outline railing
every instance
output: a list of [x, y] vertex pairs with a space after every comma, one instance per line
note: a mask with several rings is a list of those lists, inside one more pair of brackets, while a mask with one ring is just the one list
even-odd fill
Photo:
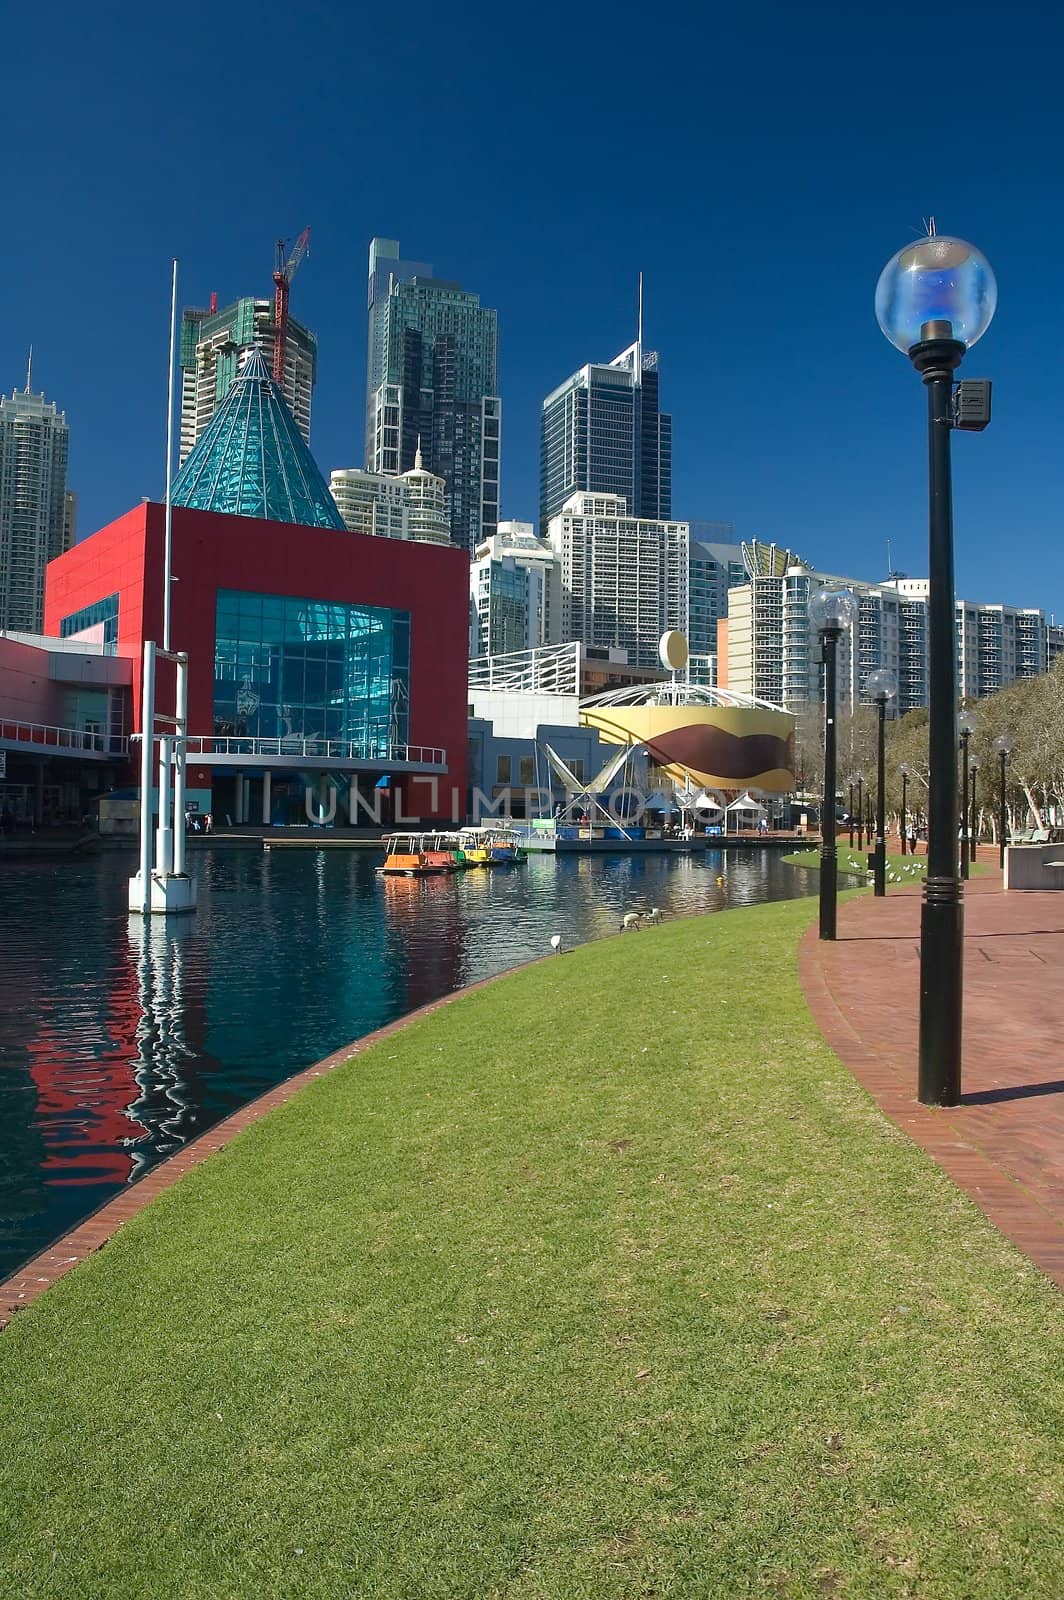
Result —
[[468, 684], [470, 691], [485, 690], [497, 692], [528, 692], [574, 696], [579, 694], [582, 648], [578, 641], [562, 645], [538, 647], [526, 650], [506, 652], [474, 658], [469, 664]]
[[87, 754], [123, 756], [128, 752], [128, 738], [88, 730], [0, 719], [0, 741], [83, 755]]
[[191, 759], [215, 756], [276, 757], [290, 758], [295, 761], [321, 759], [348, 761], [360, 761], [444, 767], [446, 763], [446, 750], [442, 748], [397, 744], [384, 745], [370, 741], [350, 741], [298, 736], [267, 737], [202, 735], [187, 737], [187, 755]]

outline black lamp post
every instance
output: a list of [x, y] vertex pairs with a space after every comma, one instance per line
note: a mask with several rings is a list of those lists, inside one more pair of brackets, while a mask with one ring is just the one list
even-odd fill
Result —
[[902, 763], [899, 770], [902, 778], [902, 790], [900, 828], [901, 851], [902, 855], [906, 855], [907, 847], [906, 810], [909, 769], [907, 763]]
[[976, 793], [978, 769], [978, 763], [973, 760], [970, 764], [970, 795], [969, 832], [971, 840], [970, 851], [970, 861], [977, 861], [978, 839]]
[[975, 719], [971, 712], [963, 711], [958, 714], [957, 723], [961, 745], [962, 779], [960, 864], [961, 878], [966, 881], [969, 877], [971, 849], [969, 827], [969, 744], [971, 736], [975, 729]]
[[[929, 236], [898, 251], [880, 275], [875, 298], [877, 320], [885, 336], [911, 360], [927, 388], [929, 456], [929, 730], [928, 865], [921, 916], [919, 1098], [924, 1104], [955, 1105], [960, 1099], [963, 990], [963, 893], [957, 869], [957, 679], [951, 475], [951, 429], [956, 425], [984, 427], [989, 418], [989, 386], [969, 385], [954, 407], [954, 373], [968, 349], [987, 330], [996, 306], [996, 282], [985, 257], [964, 240], [936, 235], [932, 221]], [[983, 408], [971, 406], [979, 389]]]
[[849, 846], [852, 851], [854, 841], [854, 783], [852, 774], [848, 780], [848, 820]]
[[874, 860], [874, 895], [882, 898], [886, 893], [886, 848], [885, 833], [886, 811], [885, 754], [885, 725], [887, 704], [897, 693], [897, 677], [890, 669], [882, 668], [870, 674], [865, 684], [865, 695], [876, 705], [878, 714], [877, 733], [877, 781]]
[[819, 892], [819, 936], [824, 940], [836, 939], [837, 906], [836, 787], [837, 646], [841, 631], [852, 624], [857, 614], [858, 604], [853, 592], [819, 589], [810, 596], [808, 611], [810, 622], [819, 632], [824, 665], [825, 699], [824, 783], [821, 807], [821, 868]]
[[857, 780], [858, 849], [863, 851], [864, 845], [865, 813], [864, 797], [863, 774], [859, 774]]
[[999, 864], [1004, 870], [1008, 827], [1008, 821], [1006, 797], [1006, 769], [1008, 758], [1012, 748], [1012, 736], [1007, 733], [1001, 733], [993, 741], [993, 751], [998, 755], [1000, 764], [999, 844]]

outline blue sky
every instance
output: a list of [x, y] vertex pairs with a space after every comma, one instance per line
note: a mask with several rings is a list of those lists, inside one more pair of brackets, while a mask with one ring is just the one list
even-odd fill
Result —
[[269, 291], [274, 239], [312, 226], [312, 250], [293, 286], [293, 312], [320, 335], [312, 447], [322, 468], [361, 464], [367, 244], [377, 232], [499, 309], [504, 410], [503, 515], [536, 517], [540, 400], [577, 365], [614, 356], [633, 337], [637, 271], [646, 274], [646, 341], [661, 350], [663, 403], [674, 415], [674, 515], [734, 521], [738, 537], [776, 538], [821, 567], [873, 579], [885, 575], [887, 538], [898, 569], [926, 572], [925, 397], [915, 374], [878, 332], [871, 305], [880, 268], [928, 216], [983, 248], [999, 278], [999, 314], [964, 371], [995, 380], [993, 426], [983, 435], [955, 437], [957, 589], [970, 599], [1043, 606], [1064, 620], [1064, 409], [1057, 398], [1064, 299], [1060, 63], [1064, 26], [1043, 7], [866, 8], [726, 5], [428, 6], [221, 1], [192, 11], [102, 0], [99, 5], [18, 7], [5, 19], [0, 81], [8, 214], [0, 277], [0, 386], [22, 386], [27, 342], [35, 344], [35, 383], [67, 410], [82, 535], [162, 488], [169, 258], [181, 257], [183, 304]]

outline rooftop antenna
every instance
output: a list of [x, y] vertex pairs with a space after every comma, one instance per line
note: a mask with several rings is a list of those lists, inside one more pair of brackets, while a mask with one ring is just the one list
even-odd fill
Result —
[[935, 217], [932, 215], [923, 221], [927, 237], [932, 238], [936, 237], [937, 233]]
[[28, 357], [25, 393], [29, 394], [31, 390], [33, 347], [31, 342], [29, 346]]
[[886, 540], [887, 566], [888, 580], [893, 574], [891, 543], [889, 536]]
[[641, 350], [643, 335], [643, 274], [640, 270], [638, 278], [638, 311], [637, 334], [637, 343]]

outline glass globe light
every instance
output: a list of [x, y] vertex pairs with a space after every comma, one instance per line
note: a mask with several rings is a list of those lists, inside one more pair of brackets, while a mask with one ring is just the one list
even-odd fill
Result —
[[1013, 743], [1012, 737], [1009, 733], [1005, 732], [996, 736], [993, 741], [993, 749], [995, 754], [999, 756], [1003, 755], [1007, 755], [1011, 752]]
[[967, 710], [963, 710], [958, 713], [957, 722], [958, 733], [962, 736], [966, 734], [970, 736], [976, 730], [976, 720], [973, 714]]
[[900, 774], [907, 778], [911, 775], [911, 769], [907, 763], [901, 763], [899, 768]]
[[905, 354], [923, 340], [931, 338], [954, 338], [970, 348], [984, 334], [994, 315], [997, 301], [997, 283], [988, 261], [976, 247], [958, 238], [934, 235], [905, 247], [893, 256], [881, 273], [875, 293], [875, 312], [880, 327], [886, 338]]
[[821, 588], [814, 591], [809, 599], [808, 608], [809, 620], [818, 631], [840, 631], [848, 627], [856, 620], [859, 608], [856, 596], [849, 590], [832, 590]]
[[897, 692], [897, 681], [895, 673], [891, 670], [886, 668], [881, 668], [870, 674], [864, 686], [866, 696], [874, 701], [888, 701], [894, 698]]

